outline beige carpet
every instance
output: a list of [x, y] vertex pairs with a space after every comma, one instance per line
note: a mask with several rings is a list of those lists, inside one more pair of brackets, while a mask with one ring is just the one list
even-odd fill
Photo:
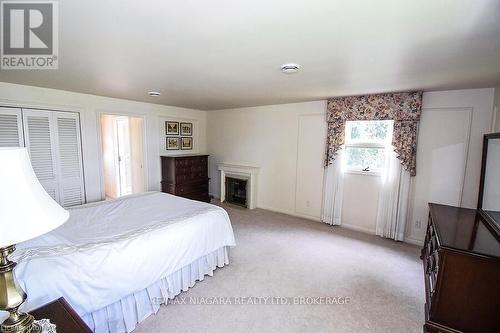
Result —
[[[251, 211], [229, 205], [223, 205], [231, 217], [237, 244], [230, 252], [230, 265], [217, 269], [213, 277], [207, 277], [188, 291], [178, 296], [178, 304], [163, 305], [159, 312], [145, 320], [134, 332], [138, 333], [155, 332], [421, 332], [424, 318], [424, 291], [422, 267], [418, 247], [383, 239], [378, 237], [259, 209]], [[259, 305], [255, 304], [235, 305], [193, 305], [194, 301], [202, 302], [221, 301], [235, 303], [239, 299], [233, 297], [287, 297], [286, 301], [292, 304], [297, 297], [312, 297], [304, 300], [321, 302], [318, 297], [329, 297], [329, 303], [345, 300], [334, 297], [347, 297], [351, 300], [347, 304], [313, 305]], [[240, 303], [251, 303], [250, 299], [240, 298]], [[185, 297], [186, 304], [181, 304], [180, 297]]]

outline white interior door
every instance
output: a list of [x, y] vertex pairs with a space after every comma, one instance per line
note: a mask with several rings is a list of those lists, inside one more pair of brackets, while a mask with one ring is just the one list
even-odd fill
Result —
[[144, 192], [145, 188], [144, 149], [144, 119], [139, 117], [131, 117], [118, 115], [100, 114], [101, 139], [104, 183], [104, 191], [106, 198], [114, 198], [125, 195]]
[[85, 200], [81, 146], [79, 117], [78, 113], [27, 109], [22, 109], [25, 141], [28, 150], [33, 168], [40, 182], [47, 192], [59, 203], [64, 207], [83, 204]]
[[55, 131], [57, 145], [58, 169], [58, 178], [61, 204], [67, 206], [82, 205], [85, 201], [84, 192], [83, 171], [81, 149], [81, 141], [79, 121], [79, 117], [77, 113], [65, 112], [53, 112], [53, 121], [57, 130]]
[[51, 111], [42, 110], [23, 109], [23, 115], [24, 133], [26, 144], [34, 171], [41, 184], [50, 196], [57, 202], [61, 202], [60, 192], [57, 180], [57, 156], [55, 136], [56, 128], [54, 128], [54, 124], [51, 120]]
[[69, 206], [83, 204], [85, 200], [80, 130], [79, 117], [78, 113], [15, 108], [0, 107], [0, 147], [18, 147], [27, 146], [33, 168], [41, 184], [52, 198], [64, 206]]
[[127, 195], [132, 193], [132, 174], [131, 155], [130, 138], [129, 121], [128, 117], [117, 117], [116, 120], [116, 135], [118, 167], [118, 176], [119, 194], [120, 196]]

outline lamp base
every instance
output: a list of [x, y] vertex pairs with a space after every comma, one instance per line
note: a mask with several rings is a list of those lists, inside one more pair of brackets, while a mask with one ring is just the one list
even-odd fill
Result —
[[16, 312], [10, 312], [9, 317], [1, 324], [0, 329], [0, 333], [31, 333], [40, 332], [37, 325], [34, 322], [34, 318], [32, 315], [25, 313], [20, 313]]
[[26, 299], [26, 294], [20, 287], [15, 279], [13, 272], [14, 267], [16, 266], [15, 262], [10, 261], [8, 257], [15, 249], [14, 245], [2, 248], [0, 248], [0, 310], [7, 311], [9, 312], [9, 316], [0, 326], [0, 333], [26, 333], [37, 332], [37, 327], [39, 326], [34, 325], [34, 317], [28, 314], [18, 312], [19, 307], [23, 304]]

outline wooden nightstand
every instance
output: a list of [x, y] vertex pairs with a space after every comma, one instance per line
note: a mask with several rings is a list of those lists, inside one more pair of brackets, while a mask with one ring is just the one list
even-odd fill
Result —
[[42, 319], [50, 319], [50, 322], [57, 326], [57, 333], [93, 333], [78, 315], [65, 300], [64, 298], [59, 298], [59, 299], [45, 305], [37, 309], [30, 312], [37, 320]]

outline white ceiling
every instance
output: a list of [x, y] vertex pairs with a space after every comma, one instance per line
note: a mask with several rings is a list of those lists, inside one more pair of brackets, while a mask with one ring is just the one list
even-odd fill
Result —
[[[246, 0], [174, 0], [170, 1], [90, 0], [59, 0], [60, 15], [59, 70], [31, 71], [0, 71], [0, 81], [60, 89], [206, 110], [312, 100], [335, 96], [420, 89], [427, 90], [486, 87], [500, 83], [500, 0], [494, 0]], [[302, 67], [298, 74], [286, 75], [280, 72], [280, 64], [297, 61]], [[145, 94], [150, 90], [159, 90], [162, 97], [152, 98]]]

